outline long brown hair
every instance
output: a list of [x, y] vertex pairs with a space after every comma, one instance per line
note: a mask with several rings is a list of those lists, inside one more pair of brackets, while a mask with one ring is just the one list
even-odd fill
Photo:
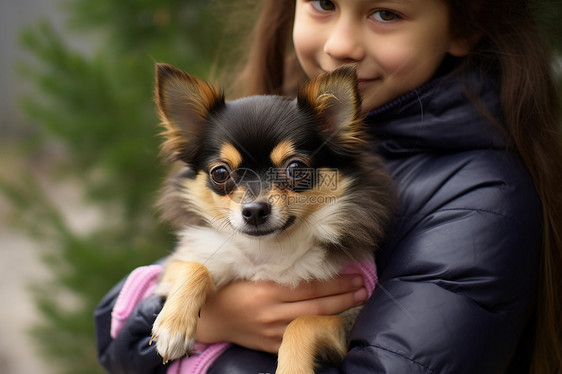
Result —
[[[477, 64], [487, 63], [499, 67], [501, 83], [501, 104], [508, 137], [529, 171], [542, 202], [543, 238], [541, 260], [541, 269], [537, 302], [534, 346], [531, 373], [542, 374], [562, 372], [562, 137], [560, 131], [560, 96], [556, 86], [551, 67], [552, 58], [547, 44], [533, 17], [530, 0], [496, 0], [491, 3], [481, 0], [445, 0], [450, 7], [451, 31], [454, 36], [465, 38], [472, 47], [471, 53], [461, 61], [458, 70], [472, 68]], [[233, 83], [234, 96], [254, 94], [294, 94], [297, 83], [305, 77], [297, 62], [292, 48], [291, 35], [294, 20], [295, 0], [260, 0], [261, 8], [250, 40], [245, 42], [249, 47], [239, 73]], [[247, 19], [257, 19], [255, 15]]]
[[295, 96], [297, 91], [297, 85], [305, 80], [306, 76], [300, 67], [292, 46], [292, 33], [295, 9], [295, 0], [265, 0], [256, 2], [260, 5], [256, 7], [248, 6], [246, 15], [237, 14], [236, 18], [242, 18], [250, 20], [256, 20], [253, 30], [246, 38], [242, 38], [239, 43], [248, 47], [234, 53], [242, 54], [230, 59], [240, 61], [234, 71], [234, 75], [224, 77], [223, 79], [231, 82], [227, 91], [228, 96], [235, 97], [262, 94], [277, 94]]
[[478, 41], [469, 56], [460, 68], [468, 68], [475, 59], [499, 65], [501, 76], [501, 96], [502, 112], [509, 137], [532, 177], [543, 206], [543, 246], [536, 315], [535, 342], [531, 373], [557, 373], [562, 371], [562, 143], [560, 131], [560, 99], [551, 68], [552, 57], [545, 39], [533, 18], [530, 0], [497, 0], [493, 2], [450, 0], [451, 22], [453, 34]]

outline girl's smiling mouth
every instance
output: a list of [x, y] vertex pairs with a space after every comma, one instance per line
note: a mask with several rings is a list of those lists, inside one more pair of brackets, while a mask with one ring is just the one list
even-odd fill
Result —
[[358, 87], [360, 90], [368, 86], [374, 82], [378, 81], [381, 79], [379, 78], [375, 78], [369, 79], [359, 78], [357, 81]]

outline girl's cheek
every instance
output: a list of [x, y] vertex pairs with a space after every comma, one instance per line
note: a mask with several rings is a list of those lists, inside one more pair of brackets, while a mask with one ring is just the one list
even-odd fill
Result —
[[310, 49], [311, 42], [314, 38], [314, 34], [312, 32], [310, 24], [306, 22], [306, 17], [301, 15], [302, 11], [297, 10], [293, 27], [293, 43], [296, 51], [299, 53], [299, 50], [302, 51], [306, 49]]
[[318, 65], [317, 57], [319, 51], [322, 51], [321, 42], [310, 34], [301, 29], [295, 28], [293, 34], [293, 42], [296, 54], [299, 61], [308, 76], [309, 75], [314, 72], [308, 70]]
[[377, 54], [378, 58], [376, 58], [379, 65], [387, 76], [392, 76], [412, 69], [416, 65], [415, 58], [416, 57], [411, 51], [413, 50], [406, 46], [402, 46], [398, 44], [393, 44], [389, 43], [384, 47], [384, 52]]
[[443, 53], [439, 51], [435, 51], [435, 53], [416, 53], [416, 48], [409, 48], [388, 48], [381, 56], [379, 63], [384, 71], [387, 78], [399, 81], [397, 88], [401, 90], [410, 90], [417, 87], [431, 79], [444, 57]]

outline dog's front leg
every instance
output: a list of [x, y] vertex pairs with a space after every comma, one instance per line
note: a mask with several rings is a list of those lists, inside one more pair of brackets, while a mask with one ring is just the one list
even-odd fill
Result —
[[279, 350], [277, 374], [314, 374], [315, 362], [318, 359], [330, 362], [337, 365], [340, 365], [346, 352], [346, 338], [344, 318], [337, 316], [305, 316], [299, 317], [289, 324], [283, 336], [283, 340]]
[[168, 295], [162, 310], [155, 320], [152, 331], [152, 339], [156, 340], [156, 347], [158, 352], [163, 358], [164, 363], [182, 357], [187, 354], [195, 340], [198, 315], [209, 293], [213, 292], [213, 283], [208, 270], [205, 266], [197, 262], [186, 262], [178, 260], [172, 260], [167, 264], [159, 286], [160, 292]]

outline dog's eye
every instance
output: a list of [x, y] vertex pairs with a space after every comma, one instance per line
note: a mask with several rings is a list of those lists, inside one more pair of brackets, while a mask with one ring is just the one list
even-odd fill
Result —
[[307, 178], [309, 175], [311, 170], [305, 163], [301, 161], [296, 160], [289, 163], [286, 170], [287, 177], [293, 180], [301, 180]]
[[211, 169], [210, 174], [211, 178], [213, 182], [214, 183], [218, 185], [223, 185], [230, 180], [230, 171], [226, 166], [222, 165], [218, 165]]

